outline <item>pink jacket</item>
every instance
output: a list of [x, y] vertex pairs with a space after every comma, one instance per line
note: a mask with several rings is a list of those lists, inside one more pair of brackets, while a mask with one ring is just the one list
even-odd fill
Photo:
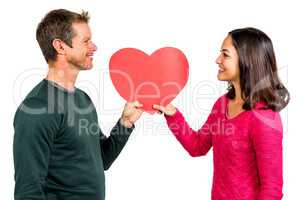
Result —
[[177, 111], [174, 116], [165, 116], [168, 126], [178, 140], [191, 156], [195, 157], [205, 155], [213, 146], [214, 170], [212, 192], [212, 200], [279, 200], [283, 197], [282, 190], [283, 181], [282, 172], [282, 125], [279, 113], [271, 110], [262, 110], [263, 103], [257, 104], [255, 109], [249, 111], [245, 111], [233, 118], [229, 119], [226, 114], [227, 110], [228, 99], [224, 94], [216, 102], [207, 120], [200, 130], [196, 131], [191, 129], [181, 113]]

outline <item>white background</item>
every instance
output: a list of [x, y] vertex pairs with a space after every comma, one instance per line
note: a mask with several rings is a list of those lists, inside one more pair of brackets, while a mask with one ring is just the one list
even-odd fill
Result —
[[[299, 150], [300, 133], [297, 128], [299, 104], [299, 69], [300, 47], [299, 8], [294, 1], [220, 1], [214, 0], [206, 1], [144, 0], [102, 1], [73, 0], [25, 1], [8, 0], [1, 3], [0, 17], [1, 21], [0, 40], [1, 71], [0, 122], [0, 200], [13, 200], [14, 178], [12, 147], [13, 139], [13, 118], [15, 110], [25, 96], [46, 74], [47, 66], [35, 38], [36, 25], [50, 9], [63, 8], [75, 11], [88, 10], [92, 16], [90, 24], [93, 34], [93, 39], [98, 47], [94, 61], [94, 67], [91, 71], [82, 72], [78, 78], [77, 86], [85, 90], [92, 98], [97, 108], [102, 130], [107, 134], [119, 117], [125, 101], [118, 95], [111, 82], [107, 70], [110, 56], [120, 48], [131, 47], [140, 49], [150, 54], [157, 49], [166, 46], [178, 47], [186, 54], [190, 64], [190, 78], [185, 88], [173, 102], [184, 114], [187, 120], [194, 129], [200, 128], [216, 99], [225, 92], [225, 84], [217, 81], [217, 66], [214, 61], [218, 54], [223, 39], [231, 29], [249, 26], [259, 28], [268, 34], [273, 42], [278, 62], [280, 77], [291, 93], [291, 102], [281, 114], [284, 124], [284, 199], [291, 200], [299, 199]], [[108, 200], [124, 199], [129, 200], [161, 200], [165, 199], [182, 200], [210, 199], [213, 168], [211, 150], [205, 157], [193, 158], [188, 155], [168, 130], [163, 116], [145, 114], [136, 125], [136, 129], [119, 157], [106, 174], [106, 196]]]

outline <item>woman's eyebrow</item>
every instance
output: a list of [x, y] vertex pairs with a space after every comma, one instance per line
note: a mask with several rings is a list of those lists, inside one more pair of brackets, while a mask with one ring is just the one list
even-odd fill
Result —
[[224, 52], [229, 52], [229, 50], [227, 49], [222, 49], [219, 51]]

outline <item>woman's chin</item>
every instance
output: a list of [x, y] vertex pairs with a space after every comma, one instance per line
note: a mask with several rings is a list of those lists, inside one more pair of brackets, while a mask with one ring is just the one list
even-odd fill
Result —
[[217, 78], [219, 81], [228, 81], [228, 79], [227, 79], [221, 75], [219, 74], [218, 73]]

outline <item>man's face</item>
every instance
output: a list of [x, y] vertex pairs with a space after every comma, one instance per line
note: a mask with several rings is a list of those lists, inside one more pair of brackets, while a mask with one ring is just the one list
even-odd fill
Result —
[[73, 23], [72, 26], [74, 33], [74, 35], [72, 39], [72, 48], [68, 48], [67, 51], [66, 58], [68, 62], [69, 63], [73, 66], [80, 70], [87, 70], [92, 68], [93, 66], [93, 55], [94, 53], [97, 49], [96, 45], [92, 42], [91, 37], [91, 31], [87, 23]]

